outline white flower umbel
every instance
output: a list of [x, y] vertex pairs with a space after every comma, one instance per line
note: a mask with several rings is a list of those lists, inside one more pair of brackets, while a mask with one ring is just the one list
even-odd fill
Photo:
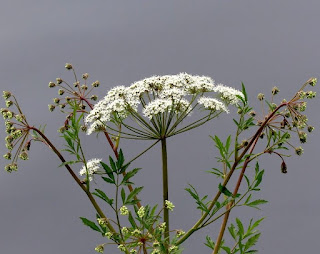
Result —
[[202, 97], [198, 100], [198, 102], [199, 104], [204, 106], [204, 108], [205, 108], [212, 111], [223, 111], [227, 113], [229, 113], [229, 111], [224, 103], [214, 98]]
[[85, 165], [82, 167], [79, 173], [81, 176], [86, 175], [86, 173], [88, 169], [89, 180], [92, 181], [93, 177], [93, 173], [94, 174], [98, 171], [100, 167], [100, 163], [102, 160], [103, 159], [99, 159], [93, 158], [95, 159], [88, 160], [87, 163], [87, 169], [86, 169]]
[[[175, 75], [153, 76], [133, 83], [130, 87], [120, 86], [112, 88], [103, 99], [96, 104], [93, 109], [87, 116], [85, 120], [86, 124], [90, 125], [87, 130], [87, 134], [100, 131], [107, 131], [110, 135], [133, 139], [160, 139], [178, 134], [201, 125], [215, 117], [222, 112], [228, 112], [227, 105], [230, 104], [234, 105], [238, 103], [239, 99], [237, 95], [243, 96], [241, 92], [232, 88], [221, 85], [215, 86], [214, 82], [210, 77], [202, 76], [196, 76], [185, 73]], [[182, 128], [180, 126], [184, 119], [192, 113], [198, 106], [202, 106], [210, 112], [207, 115]], [[216, 99], [215, 91], [223, 102]], [[133, 120], [128, 124], [126, 118]]]
[[235, 105], [237, 105], [239, 101], [239, 98], [236, 96], [239, 96], [244, 97], [242, 92], [239, 91], [233, 88], [225, 86], [221, 84], [218, 84], [217, 86], [213, 88], [213, 91], [219, 93], [221, 99], [228, 104]]

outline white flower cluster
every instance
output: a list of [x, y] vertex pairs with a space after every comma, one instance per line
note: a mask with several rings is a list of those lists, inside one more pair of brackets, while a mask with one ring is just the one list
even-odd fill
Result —
[[216, 92], [220, 93], [220, 98], [228, 104], [237, 105], [239, 101], [239, 98], [236, 96], [241, 96], [242, 98], [244, 97], [243, 93], [233, 88], [225, 86], [221, 84], [218, 84], [217, 86], [213, 88], [213, 91]]
[[88, 130], [87, 134], [103, 129], [106, 123], [111, 121], [115, 116], [119, 119], [125, 119], [128, 115], [139, 114], [137, 106], [142, 105], [142, 114], [151, 120], [155, 116], [168, 112], [173, 112], [176, 114], [181, 114], [190, 115], [192, 109], [192, 100], [189, 101], [191, 97], [201, 96], [205, 93], [212, 92], [217, 92], [224, 103], [218, 100], [204, 97], [200, 98], [199, 103], [204, 105], [204, 108], [213, 111], [223, 111], [228, 112], [227, 108], [225, 104], [238, 104], [238, 99], [236, 95], [243, 96], [241, 92], [232, 88], [226, 87], [220, 84], [216, 87], [214, 82], [210, 77], [200, 76], [195, 76], [185, 73], [175, 75], [153, 76], [134, 83], [128, 87], [122, 86], [115, 87], [109, 91], [105, 97], [95, 105], [93, 110], [87, 116], [85, 120], [87, 124], [91, 124]]
[[[96, 159], [96, 158], [87, 161], [87, 168], [89, 176], [89, 180], [92, 181], [93, 177], [92, 177], [94, 173], [96, 173], [100, 167], [100, 161], [101, 163], [102, 159]], [[81, 169], [79, 173], [81, 176], [86, 175], [86, 169], [85, 164]]]

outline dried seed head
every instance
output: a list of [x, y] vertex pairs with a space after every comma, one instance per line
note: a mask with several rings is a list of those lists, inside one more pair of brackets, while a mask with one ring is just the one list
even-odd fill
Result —
[[278, 94], [280, 90], [279, 89], [278, 87], [274, 86], [272, 90], [272, 95], [274, 95]]
[[86, 90], [88, 89], [87, 85], [83, 84], [82, 86], [81, 84], [81, 89]]
[[300, 156], [302, 155], [304, 150], [303, 149], [301, 146], [300, 147], [296, 147], [295, 149], [295, 153]]
[[23, 160], [28, 160], [29, 159], [28, 154], [26, 151], [22, 151], [24, 152], [20, 153], [19, 158]]
[[281, 172], [285, 174], [287, 173], [287, 166], [285, 162], [283, 161], [281, 164]]
[[7, 91], [3, 91], [3, 98], [6, 100], [10, 98], [12, 94], [10, 93], [12, 92]]
[[5, 170], [10, 173], [13, 171], [17, 171], [18, 167], [16, 163], [12, 163], [10, 164], [9, 164], [5, 166]]
[[4, 158], [8, 160], [11, 160], [11, 156], [12, 157], [10, 152], [8, 152], [4, 155], [3, 156]]
[[99, 87], [100, 83], [98, 80], [92, 83], [93, 88], [94, 87]]
[[309, 85], [314, 86], [315, 86], [317, 82], [317, 78], [311, 78], [309, 81]]
[[298, 132], [299, 138], [301, 143], [306, 143], [307, 139], [307, 134], [305, 132], [301, 131]]
[[55, 105], [49, 104], [48, 107], [50, 112], [53, 112], [55, 108]]
[[82, 78], [85, 80], [87, 80], [89, 76], [89, 74], [88, 73], [84, 73], [83, 75], [82, 73]]
[[68, 71], [69, 70], [73, 68], [71, 64], [70, 63], [66, 63], [65, 67]]
[[53, 102], [57, 104], [59, 104], [60, 100], [59, 98], [53, 98]]
[[57, 85], [58, 84], [60, 84], [64, 81], [60, 78], [56, 78]]
[[264, 94], [260, 93], [257, 95], [257, 99], [261, 101], [264, 100]]
[[308, 132], [312, 132], [314, 129], [314, 127], [312, 126], [308, 126]]
[[90, 99], [94, 101], [97, 101], [98, 97], [97, 95], [91, 95]]
[[256, 112], [252, 110], [252, 111], [249, 112], [249, 114], [251, 117], [255, 117], [256, 116]]
[[49, 82], [49, 86], [48, 84], [49, 88], [52, 88], [56, 86], [56, 84], [52, 82]]
[[66, 92], [62, 89], [60, 89], [59, 88], [58, 93], [60, 96], [64, 94]]

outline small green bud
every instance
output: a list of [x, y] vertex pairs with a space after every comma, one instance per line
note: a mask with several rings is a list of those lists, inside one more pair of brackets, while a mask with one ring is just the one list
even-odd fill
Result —
[[70, 63], [66, 63], [65, 67], [67, 70], [71, 70], [73, 68], [71, 64]]
[[144, 206], [141, 206], [138, 211], [137, 213], [139, 217], [139, 218], [143, 218], [145, 214], [145, 210]]
[[122, 206], [120, 209], [120, 214], [123, 215], [128, 215], [129, 213], [129, 211], [127, 207], [126, 206]]
[[264, 94], [260, 93], [257, 95], [257, 99], [261, 101], [264, 100], [264, 96], [265, 98]]
[[105, 235], [108, 239], [111, 239], [113, 235], [114, 234], [110, 232], [106, 232]]
[[89, 76], [89, 74], [88, 73], [84, 73], [83, 75], [82, 73], [82, 78], [85, 80], [87, 80]]
[[105, 218], [98, 218], [97, 220], [99, 225], [105, 227], [107, 226], [107, 219]]
[[126, 227], [122, 227], [121, 232], [125, 235], [127, 235], [129, 232], [128, 228]]
[[10, 93], [12, 92], [7, 91], [3, 91], [3, 98], [6, 100], [10, 98], [12, 94]]
[[132, 231], [132, 235], [137, 237], [141, 235], [141, 231], [138, 229], [136, 229]]
[[160, 244], [156, 239], [153, 243], [153, 247], [156, 248], [160, 246]]
[[125, 252], [126, 251], [126, 247], [122, 244], [121, 243], [118, 247], [119, 250]]
[[23, 122], [23, 121], [25, 118], [25, 116], [21, 114], [17, 114], [19, 115], [15, 115], [15, 119], [19, 122]]
[[306, 97], [307, 99], [311, 99], [316, 97], [316, 92], [311, 91], [307, 91], [306, 93]]
[[62, 89], [60, 89], [59, 88], [58, 93], [60, 96], [64, 94], [66, 92]]
[[165, 200], [165, 206], [168, 210], [173, 211], [174, 206], [175, 207], [172, 202], [171, 202], [167, 200]]
[[178, 230], [177, 232], [177, 236], [178, 238], [185, 234], [185, 231], [181, 230]]
[[11, 151], [13, 148], [13, 144], [11, 143], [6, 143], [6, 148]]
[[306, 143], [307, 139], [307, 134], [305, 132], [301, 131], [298, 132], [299, 138], [301, 143]]

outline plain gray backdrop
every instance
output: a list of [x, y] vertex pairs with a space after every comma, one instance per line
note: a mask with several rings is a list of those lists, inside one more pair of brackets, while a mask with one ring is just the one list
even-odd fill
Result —
[[[272, 86], [277, 85], [281, 91], [278, 99], [291, 97], [308, 78], [319, 76], [320, 36], [320, 2], [316, 0], [268, 0], [206, 1], [202, 0], [144, 1], [78, 1], [2, 0], [0, 12], [0, 52], [1, 90], [10, 90], [16, 95], [29, 121], [35, 125], [47, 124], [47, 134], [60, 149], [64, 146], [56, 131], [63, 123], [64, 117], [59, 112], [49, 113], [47, 106], [56, 95], [56, 89], [49, 90], [47, 83], [61, 77], [72, 82], [72, 75], [63, 68], [66, 62], [72, 63], [79, 74], [86, 72], [90, 73], [90, 81], [100, 80], [101, 84], [98, 95], [102, 96], [114, 85], [129, 85], [133, 82], [152, 75], [175, 74], [181, 72], [210, 76], [218, 82], [238, 88], [245, 82], [252, 105], [257, 105], [256, 94], [262, 92], [269, 96]], [[19, 172], [8, 174], [3, 170], [0, 174], [0, 254], [47, 254], [68, 253], [81, 254], [94, 253], [94, 247], [105, 240], [81, 223], [79, 216], [93, 219], [95, 213], [85, 195], [63, 168], [57, 168], [60, 163], [54, 154], [42, 144], [34, 143], [31, 149], [29, 161], [20, 163]], [[294, 156], [288, 160], [288, 175], [280, 174], [280, 159], [267, 155], [260, 160], [260, 164], [266, 171], [261, 192], [255, 197], [270, 200], [261, 210], [238, 208], [231, 213], [247, 222], [251, 218], [267, 217], [261, 225], [262, 236], [257, 246], [260, 254], [279, 253], [318, 253], [320, 227], [319, 210], [320, 177], [319, 166], [319, 99], [310, 102], [310, 108], [307, 113], [311, 123], [317, 128], [305, 146], [305, 154], [301, 157]], [[199, 215], [192, 200], [183, 189], [190, 183], [197, 187], [200, 193], [213, 195], [217, 188], [218, 180], [204, 171], [219, 165], [214, 161], [217, 153], [208, 135], [220, 135], [223, 139], [234, 132], [232, 118], [237, 116], [234, 111], [197, 129], [170, 139], [168, 143], [170, 179], [170, 200], [177, 206], [171, 216], [172, 228], [188, 229], [195, 222]], [[144, 204], [161, 202], [160, 151], [158, 145], [145, 156], [135, 161], [134, 166], [144, 168], [136, 178], [137, 186], [146, 185], [141, 197]], [[212, 253], [203, 243], [206, 235], [216, 238], [220, 223], [193, 235], [184, 245], [186, 253]], [[104, 138], [85, 137], [87, 157], [105, 158], [111, 153]], [[141, 141], [120, 143], [128, 160], [149, 144]], [[6, 151], [4, 144], [4, 124], [1, 120], [0, 150], [3, 155]], [[1, 159], [1, 167], [7, 162]], [[108, 253], [116, 253], [113, 247]]]

